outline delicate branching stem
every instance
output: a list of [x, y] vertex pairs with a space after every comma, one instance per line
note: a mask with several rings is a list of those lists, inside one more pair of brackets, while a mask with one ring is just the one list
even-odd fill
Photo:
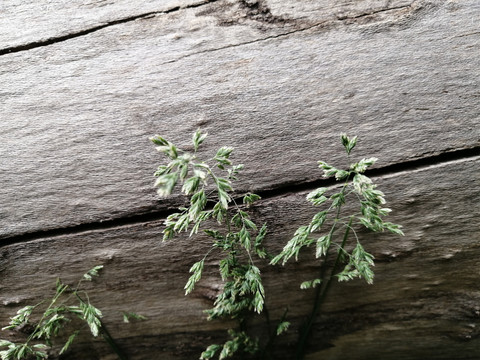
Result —
[[117, 344], [105, 326], [103, 322], [101, 322], [101, 334], [104, 339], [110, 347], [115, 353], [118, 356], [119, 360], [128, 360], [127, 356], [124, 353]]
[[[65, 331], [68, 323], [74, 318], [80, 318], [89, 328], [94, 337], [101, 335], [116, 354], [120, 360], [127, 360], [127, 356], [119, 348], [101, 320], [102, 312], [91, 304], [87, 293], [79, 288], [83, 280], [91, 281], [104, 266], [99, 265], [86, 272], [75, 288], [63, 283], [57, 278], [56, 292], [41, 316], [39, 321], [35, 322], [35, 327], [24, 343], [14, 343], [7, 340], [0, 340], [0, 356], [2, 360], [24, 360], [34, 358], [38, 360], [47, 359], [48, 355], [44, 350], [52, 346], [53, 338], [57, 336], [61, 330]], [[9, 326], [2, 329], [14, 329], [20, 326], [33, 323], [30, 318], [33, 312], [42, 302], [34, 306], [27, 306], [19, 310], [16, 316], [12, 317]], [[60, 356], [67, 351], [84, 326], [82, 326], [71, 333], [59, 353]], [[139, 320], [145, 318], [130, 312]], [[9, 349], [2, 350], [5, 346]]]
[[[106, 342], [110, 347], [114, 353], [118, 356], [119, 360], [128, 360], [127, 356], [126, 356], [116, 343], [115, 341], [105, 326], [104, 322], [98, 317], [97, 317], [99, 324], [100, 322], [100, 327], [99, 331], [102, 336]], [[79, 302], [86, 306], [88, 306], [90, 302], [88, 298], [88, 294], [84, 294], [87, 298], [87, 302], [80, 296], [78, 291], [76, 290], [75, 289], [74, 294], [77, 298]]]
[[[181, 192], [190, 197], [189, 206], [168, 217], [165, 224], [164, 241], [193, 226], [190, 236], [197, 233], [206, 220], [215, 219], [220, 230], [207, 228], [202, 230], [213, 239], [212, 247], [220, 250], [225, 257], [219, 261], [219, 269], [224, 285], [217, 298], [212, 309], [206, 311], [210, 319], [225, 318], [238, 319], [239, 330], [229, 330], [230, 339], [222, 345], [210, 344], [200, 357], [205, 360], [218, 356], [222, 360], [244, 352], [255, 353], [258, 349], [258, 339], [253, 339], [248, 335], [247, 316], [249, 312], [264, 313], [268, 337], [266, 344], [260, 354], [262, 358], [272, 358], [270, 351], [276, 337], [287, 329], [289, 325], [284, 316], [276, 328], [272, 329], [270, 315], [265, 304], [266, 298], [260, 275], [260, 269], [254, 264], [258, 259], [268, 258], [271, 264], [285, 263], [293, 257], [297, 260], [302, 249], [316, 243], [316, 257], [320, 259], [319, 278], [303, 282], [300, 287], [304, 289], [316, 288], [311, 312], [301, 331], [296, 353], [296, 360], [303, 359], [313, 325], [328, 294], [335, 277], [341, 282], [363, 277], [370, 285], [373, 281], [373, 256], [364, 250], [352, 225], [361, 225], [372, 231], [388, 230], [396, 234], [403, 234], [398, 225], [383, 221], [382, 217], [388, 214], [390, 209], [381, 207], [385, 202], [384, 196], [364, 173], [378, 159], [366, 157], [345, 170], [336, 168], [324, 162], [318, 161], [326, 177], [333, 177], [344, 182], [340, 191], [328, 197], [329, 188], [316, 189], [307, 195], [307, 200], [315, 206], [325, 206], [326, 209], [315, 214], [310, 223], [299, 227], [280, 253], [272, 258], [261, 245], [267, 231], [266, 223], [260, 228], [251, 219], [247, 212], [250, 205], [261, 197], [254, 194], [246, 194], [243, 199], [244, 208], [237, 205], [232, 184], [243, 165], [233, 166], [229, 158], [234, 148], [222, 146], [211, 160], [217, 165], [212, 167], [206, 162], [197, 162], [197, 150], [207, 135], [198, 130], [192, 137], [194, 148], [193, 154], [181, 150], [167, 140], [158, 135], [151, 139], [157, 146], [157, 150], [165, 154], [171, 161], [166, 165], [160, 165], [154, 175], [159, 179], [154, 183], [161, 198], [170, 195], [178, 183], [183, 184]], [[200, 280], [206, 258], [211, 250], [190, 268], [191, 275], [185, 287], [187, 294], [193, 291], [195, 284]], [[347, 216], [342, 216], [343, 207], [352, 192], [361, 207]], [[348, 156], [356, 144], [358, 138], [342, 135], [341, 140]], [[315, 239], [314, 234], [320, 232], [335, 208], [335, 217], [328, 233]], [[351, 230], [357, 242], [355, 247], [347, 252], [346, 245]], [[333, 241], [340, 225], [346, 227], [341, 243]], [[329, 259], [334, 248], [338, 251], [333, 267], [329, 267]], [[217, 169], [227, 172], [227, 176], [221, 176]], [[214, 204], [210, 210], [205, 210], [207, 204]], [[346, 265], [343, 271], [339, 272], [340, 264]], [[214, 183], [208, 186], [207, 181]]]
[[[192, 226], [191, 236], [201, 230], [213, 240], [212, 247], [203, 258], [190, 268], [191, 275], [185, 287], [186, 295], [193, 291], [196, 283], [200, 281], [204, 266], [205, 260], [213, 249], [218, 249], [223, 256], [219, 261], [219, 271], [224, 284], [215, 301], [212, 309], [206, 311], [209, 319], [226, 318], [236, 319], [238, 323], [237, 330], [229, 330], [230, 339], [222, 345], [212, 344], [201, 354], [201, 359], [210, 359], [220, 352], [219, 358], [223, 359], [232, 356], [237, 352], [255, 353], [258, 349], [258, 339], [251, 337], [248, 333], [247, 315], [253, 312], [259, 314], [263, 311], [269, 323], [269, 314], [265, 307], [265, 295], [259, 268], [255, 265], [254, 256], [264, 259], [267, 255], [261, 244], [266, 234], [266, 225], [261, 227], [254, 223], [247, 212], [247, 208], [261, 197], [254, 194], [246, 194], [243, 198], [244, 207], [240, 207], [235, 200], [232, 183], [244, 165], [233, 165], [229, 158], [234, 148], [223, 146], [209, 162], [198, 162], [195, 153], [207, 135], [198, 130], [192, 138], [195, 151], [193, 155], [180, 149], [160, 136], [152, 138], [159, 151], [164, 153], [171, 161], [166, 165], [160, 165], [156, 173], [157, 179], [156, 184], [159, 196], [169, 196], [178, 182], [182, 184], [181, 191], [189, 197], [189, 205], [167, 218], [166, 228], [163, 232], [165, 241], [181, 232], [186, 231]], [[212, 223], [203, 223], [208, 219], [216, 220], [217, 225], [212, 228], [201, 228], [207, 224], [212, 227]], [[211, 210], [206, 210], [206, 204], [214, 204]]]
[[[341, 253], [342, 249], [344, 249], [349, 233], [350, 227], [353, 221], [354, 217], [352, 216], [344, 234], [342, 242], [337, 254], [334, 265], [328, 278], [324, 281], [322, 285], [317, 287], [315, 293], [315, 297], [312, 310], [302, 330], [299, 341], [297, 346], [296, 357], [297, 360], [301, 360], [304, 358], [307, 342], [311, 333], [312, 326], [329, 291], [334, 276], [338, 270], [338, 267], [340, 263]], [[327, 263], [326, 261], [330, 247], [329, 247], [320, 271], [320, 279], [324, 280], [327, 267]], [[334, 234], [336, 226], [341, 210], [341, 206], [339, 206], [337, 210], [336, 217], [330, 231], [330, 237]]]

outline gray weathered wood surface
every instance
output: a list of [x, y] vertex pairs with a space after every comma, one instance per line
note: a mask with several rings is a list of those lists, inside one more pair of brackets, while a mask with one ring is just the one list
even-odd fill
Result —
[[[345, 163], [338, 141], [339, 133], [359, 134], [358, 156], [377, 156], [385, 174], [379, 180], [394, 208], [394, 220], [406, 226], [405, 238], [377, 237], [367, 242], [377, 259], [376, 284], [370, 287], [358, 282], [337, 287], [317, 324], [319, 330], [310, 349], [310, 359], [385, 359], [475, 359], [480, 357], [478, 268], [479, 242], [480, 55], [480, 3], [476, 0], [433, 0], [349, 1], [225, 0], [113, 1], [13, 1], [0, 5], [0, 289], [0, 326], [4, 325], [17, 308], [49, 295], [57, 275], [70, 282], [99, 261], [107, 266], [103, 278], [93, 290], [113, 335], [134, 359], [194, 359], [210, 341], [222, 339], [225, 323], [205, 322], [201, 313], [220, 285], [213, 274], [205, 279], [198, 293], [184, 299], [182, 289], [190, 265], [207, 245], [204, 239], [160, 243], [161, 216], [183, 200], [179, 196], [160, 201], [152, 188], [154, 168], [163, 160], [147, 139], [157, 132], [185, 146], [198, 126], [210, 133], [204, 152], [211, 155], [220, 145], [235, 146], [235, 160], [248, 165], [237, 187], [239, 192], [272, 190], [257, 208], [259, 218], [267, 220], [276, 236], [269, 240], [273, 250], [282, 247], [297, 226], [311, 217], [312, 209], [302, 202], [305, 186], [319, 178], [316, 160]], [[306, 312], [310, 295], [296, 290], [304, 274], [313, 271], [310, 261], [294, 267], [264, 268], [272, 312], [278, 319], [286, 302], [299, 304], [290, 314], [297, 323]], [[70, 358], [111, 359], [103, 342], [87, 343], [86, 339], [75, 348]], [[142, 324], [122, 325], [119, 310], [134, 310], [150, 318]], [[277, 357], [288, 359], [296, 333], [287, 334]]]
[[254, 11], [234, 2], [219, 2], [111, 26], [84, 36], [0, 57], [2, 91], [0, 140], [5, 161], [1, 163], [0, 216], [0, 233], [3, 237], [129, 216], [165, 207], [165, 203], [159, 203], [151, 190], [152, 169], [160, 159], [147, 140], [153, 133], [161, 133], [181, 143], [199, 126], [210, 132], [216, 140], [208, 150], [226, 143], [237, 148], [237, 158], [248, 165], [240, 190], [269, 189], [316, 179], [309, 166], [319, 158], [338, 159], [338, 149], [332, 146], [341, 132], [356, 133], [362, 140], [361, 154], [374, 154], [382, 160], [379, 166], [423, 158], [455, 149], [473, 148], [479, 145], [479, 79], [480, 57], [475, 55], [479, 39], [478, 22], [480, 12], [477, 1], [455, 2], [391, 2], [391, 11], [369, 10], [374, 5], [367, 1], [330, 8], [327, 1], [322, 8], [305, 1], [297, 18], [291, 19], [296, 8], [277, 1], [272, 3], [273, 18], [287, 18], [291, 21], [278, 22], [250, 14]]
[[[479, 157], [385, 176], [377, 180], [394, 210], [392, 220], [405, 225], [405, 237], [394, 237], [384, 234], [367, 238], [363, 244], [377, 258], [375, 283], [371, 287], [358, 280], [335, 287], [317, 324], [319, 330], [313, 342], [311, 359], [333, 359], [350, 358], [348, 354], [354, 351], [356, 359], [453, 359], [471, 359], [473, 349], [479, 349], [480, 298], [478, 288], [478, 244], [480, 240], [480, 226], [476, 219], [480, 210]], [[216, 321], [206, 322], [201, 310], [211, 306], [211, 300], [221, 285], [216, 274], [215, 256], [207, 265], [212, 271], [189, 297], [182, 296], [190, 265], [202, 257], [209, 240], [201, 237], [160, 243], [161, 223], [145, 223], [110, 229], [44, 239], [1, 247], [2, 275], [0, 302], [5, 310], [0, 313], [0, 323], [5, 323], [18, 307], [34, 303], [53, 290], [55, 278], [61, 274], [64, 281], [72, 283], [86, 270], [99, 263], [105, 264], [104, 273], [89, 294], [97, 306], [104, 310], [106, 322], [115, 338], [137, 359], [193, 359], [207, 342], [222, 339], [225, 334], [217, 332], [228, 325]], [[287, 305], [290, 309], [290, 319], [295, 322], [310, 309], [311, 293], [299, 290], [299, 283], [316, 275], [315, 264], [304, 254], [299, 263], [276, 268], [263, 267], [265, 281], [269, 292], [267, 304], [273, 317], [279, 319]], [[315, 210], [304, 201], [305, 192], [264, 199], [255, 209], [256, 217], [269, 222], [271, 235], [267, 247], [276, 253], [297, 227], [309, 221]], [[121, 324], [120, 311], [127, 309], [146, 315], [149, 319], [139, 325]], [[100, 343], [93, 347], [85, 345], [82, 349], [91, 348], [89, 358], [96, 359], [109, 350]], [[281, 341], [285, 345], [295, 340], [296, 332], [292, 332]], [[288, 354], [282, 358], [291, 359], [291, 349], [280, 348]], [[469, 180], [469, 187], [462, 187], [460, 179]]]

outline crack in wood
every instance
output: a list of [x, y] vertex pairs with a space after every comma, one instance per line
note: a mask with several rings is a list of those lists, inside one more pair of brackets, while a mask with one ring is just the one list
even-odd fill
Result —
[[[112, 229], [112, 228], [157, 222], [162, 221], [169, 215], [178, 210], [174, 209], [154, 210], [145, 208], [142, 212], [117, 218], [65, 227], [48, 230], [31, 232], [4, 238], [0, 240], [0, 248], [5, 247], [9, 245], [31, 241], [49, 237], [54, 237], [80, 233], [90, 231]], [[416, 171], [434, 166], [438, 166], [453, 161], [461, 161], [474, 159], [480, 157], [480, 146], [476, 147], [451, 151], [411, 160], [368, 170], [367, 173], [370, 177], [391, 176], [407, 171]], [[324, 179], [323, 178], [312, 182], [296, 183], [289, 183], [281, 184], [273, 189], [255, 192], [264, 200], [274, 198], [304, 191], [310, 191], [319, 187], [326, 187], [334, 185], [337, 183], [334, 178]], [[239, 194], [237, 202], [241, 203], [242, 194]]]
[[197, 8], [204, 5], [218, 1], [219, 0], [203, 0], [201, 2], [184, 6], [178, 6], [162, 11], [155, 11], [141, 14], [120, 19], [112, 21], [80, 31], [44, 40], [36, 41], [22, 45], [14, 46], [0, 49], [0, 56], [29, 50], [41, 47], [47, 46], [66, 41], [93, 33], [109, 27], [134, 21], [141, 19], [146, 19], [154, 16], [168, 14], [178, 11], [191, 8]]
[[[218, 0], [203, 0], [203, 1], [185, 6], [176, 6], [167, 10], [149, 12], [116, 20], [112, 21], [80, 31], [60, 36], [16, 46], [0, 49], [0, 56], [25, 51], [66, 41], [93, 33], [109, 27], [134, 21], [141, 19], [147, 19], [159, 15], [168, 14], [187, 9], [196, 8], [220, 1]], [[274, 24], [283, 23], [294, 23], [293, 19], [286, 19], [273, 15], [269, 7], [261, 0], [240, 0], [240, 5], [248, 10], [246, 16], [251, 20]], [[204, 53], [218, 51], [233, 47], [236, 47], [277, 38], [308, 30], [319, 27], [324, 29], [329, 28], [332, 22], [328, 20], [308, 25], [304, 27], [282, 33], [237, 44], [231, 44], [218, 48], [210, 49], [186, 55], [164, 63], [165, 64], [173, 63], [182, 59]], [[412, 2], [411, 4], [393, 7], [384, 8], [353, 16], [344, 15], [337, 15], [337, 21], [344, 22], [363, 18], [385, 12], [407, 9], [417, 10], [419, 9], [413, 9], [416, 2]], [[418, 8], [422, 8], [421, 4]]]
[[[221, 47], [208, 49], [184, 55], [180, 57], [165, 62], [160, 65], [164, 65], [174, 63], [190, 57], [223, 50], [257, 43], [270, 40], [289, 36], [293, 34], [303, 32], [317, 28], [324, 30], [328, 30], [338, 23], [348, 23], [363, 18], [377, 14], [392, 11], [410, 9], [409, 13], [418, 11], [425, 7], [421, 4], [418, 6], [416, 1], [406, 5], [379, 9], [354, 16], [346, 16], [337, 15], [335, 21], [329, 20], [324, 20], [320, 22], [312, 23], [302, 27], [297, 26], [296, 28], [285, 32], [235, 44], [229, 44]], [[295, 24], [296, 20], [283, 18], [273, 15], [269, 7], [261, 0], [239, 0], [240, 6], [247, 10], [245, 17], [253, 21], [277, 25], [280, 24]], [[223, 20], [220, 25], [231, 25], [239, 23], [238, 20], [232, 19], [227, 23]]]
[[252, 44], [259, 42], [266, 41], [279, 38], [284, 37], [291, 35], [295, 33], [306, 31], [316, 27], [322, 26], [324, 23], [319, 23], [303, 28], [294, 30], [279, 34], [269, 36], [235, 44], [229, 44], [221, 47], [203, 50], [198, 52], [191, 53], [162, 63], [161, 65], [164, 65], [174, 63], [190, 57], [208, 53], [220, 51], [231, 48], [239, 47]]
[[358, 19], [370, 16], [377, 14], [391, 11], [400, 10], [411, 8], [412, 8], [413, 4], [412, 2], [412, 4], [399, 6], [395, 7], [379, 9], [380, 10], [375, 10], [353, 16], [343, 15], [339, 15], [338, 14], [337, 19], [342, 21], [347, 20]]

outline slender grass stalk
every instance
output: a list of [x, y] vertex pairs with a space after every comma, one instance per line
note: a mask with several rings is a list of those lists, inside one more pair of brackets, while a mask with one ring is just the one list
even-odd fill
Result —
[[[308, 340], [311, 334], [312, 326], [329, 292], [333, 280], [340, 264], [341, 252], [345, 245], [348, 238], [350, 229], [354, 219], [353, 215], [350, 219], [345, 231], [342, 242], [333, 266], [331, 269], [330, 275], [326, 281], [324, 286], [317, 286], [315, 293], [315, 297], [312, 310], [302, 331], [297, 347], [295, 358], [298, 360], [303, 360], [304, 358]], [[326, 260], [321, 268], [320, 279], [321, 277], [323, 280], [326, 267]], [[339, 210], [336, 215], [339, 216]]]

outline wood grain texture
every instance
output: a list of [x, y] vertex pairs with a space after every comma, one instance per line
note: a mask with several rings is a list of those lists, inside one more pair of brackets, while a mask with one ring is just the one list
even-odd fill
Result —
[[54, 39], [64, 39], [89, 30], [123, 21], [145, 15], [166, 12], [176, 8], [181, 8], [204, 3], [202, 0], [171, 0], [137, 1], [133, 4], [125, 0], [97, 0], [75, 0], [71, 1], [57, 0], [40, 1], [30, 0], [12, 0], [14, 1], [3, 2], [0, 6], [1, 17], [0, 22], [0, 50], [7, 49], [16, 52], [18, 48], [36, 46]]
[[[309, 346], [309, 359], [346, 359], [355, 353], [355, 359], [472, 359], [479, 356], [480, 294], [478, 284], [478, 268], [480, 226], [478, 222], [480, 190], [480, 157], [412, 170], [375, 179], [393, 210], [391, 221], [404, 224], [406, 237], [397, 237], [386, 234], [366, 235], [361, 243], [376, 256], [375, 282], [372, 286], [356, 281], [335, 286], [315, 326], [316, 334]], [[73, 282], [87, 269], [100, 263], [105, 265], [104, 274], [90, 290], [91, 301], [104, 310], [105, 321], [111, 332], [132, 359], [192, 359], [197, 357], [205, 345], [223, 340], [226, 323], [205, 321], [200, 310], [208, 307], [221, 285], [217, 277], [214, 258], [207, 262], [207, 273], [193, 294], [183, 297], [183, 288], [191, 264], [204, 255], [209, 241], [201, 236], [190, 239], [182, 238], [166, 243], [160, 241], [161, 224], [154, 222], [50, 238], [0, 247], [0, 324], [5, 324], [18, 308], [36, 302], [53, 291], [55, 278], [59, 276], [67, 282]], [[312, 294], [298, 289], [299, 283], [316, 275], [316, 263], [301, 253], [301, 262], [288, 264], [284, 267], [262, 267], [268, 295], [267, 302], [272, 317], [278, 319], [288, 305], [290, 318], [296, 326], [309, 309]], [[255, 218], [269, 222], [270, 236], [266, 240], [270, 251], [278, 252], [297, 227], [309, 221], [315, 210], [304, 201], [305, 191], [262, 200], [254, 209]], [[106, 346], [99, 341], [89, 342], [83, 337], [69, 358], [110, 359]], [[279, 343], [275, 359], [291, 359], [292, 346], [297, 336], [293, 329]], [[121, 324], [121, 310], [135, 311], [147, 316], [148, 320], [139, 324]], [[11, 332], [6, 334], [13, 338], [18, 335]]]
[[[334, 146], [341, 132], [360, 135], [360, 153], [380, 157], [379, 166], [427, 157], [452, 150], [479, 146], [479, 94], [478, 87], [480, 60], [475, 51], [479, 42], [478, 23], [480, 9], [477, 1], [391, 1], [383, 7], [372, 1], [345, 2], [305, 1], [296, 3], [277, 1], [221, 1], [107, 27], [84, 36], [0, 57], [1, 106], [0, 145], [3, 160], [0, 164], [0, 238], [127, 217], [170, 207], [172, 203], [157, 201], [152, 186], [152, 171], [162, 160], [149, 143], [148, 137], [158, 132], [182, 145], [187, 145], [191, 132], [200, 127], [212, 134], [204, 150], [209, 155], [222, 144], [236, 147], [235, 160], [248, 164], [239, 191], [270, 189], [313, 180], [316, 159], [338, 160], [341, 150]], [[104, 7], [115, 14], [131, 8], [119, 1]], [[95, 7], [84, 16], [102, 20], [102, 15]], [[38, 34], [43, 33], [40, 20]]]

